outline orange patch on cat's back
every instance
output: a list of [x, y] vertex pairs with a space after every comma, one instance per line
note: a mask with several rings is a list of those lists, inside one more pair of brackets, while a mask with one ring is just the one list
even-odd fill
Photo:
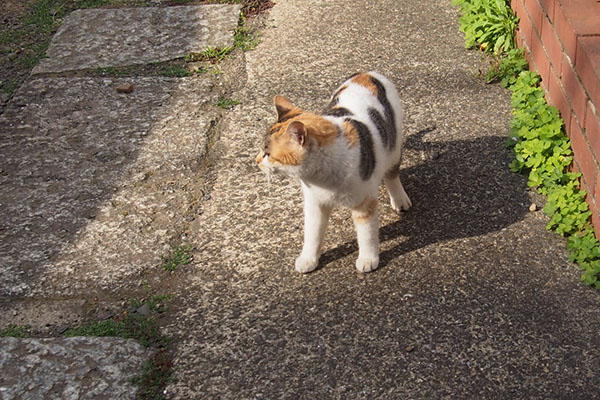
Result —
[[349, 147], [351, 148], [357, 145], [359, 140], [358, 135], [358, 133], [355, 127], [349, 120], [345, 120], [343, 123], [343, 134], [348, 142], [349, 143]]
[[364, 73], [362, 73], [355, 76], [351, 79], [351, 82], [355, 83], [362, 86], [366, 88], [373, 93], [373, 95], [377, 96], [378, 94], [378, 89], [376, 85], [374, 84], [370, 74]]

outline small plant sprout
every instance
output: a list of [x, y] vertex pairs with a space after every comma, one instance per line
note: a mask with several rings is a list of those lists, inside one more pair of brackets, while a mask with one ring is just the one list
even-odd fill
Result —
[[233, 99], [223, 98], [219, 98], [219, 99], [215, 105], [224, 109], [228, 110], [239, 104], [239, 101]]
[[189, 264], [192, 260], [191, 252], [193, 247], [189, 245], [175, 245], [173, 248], [171, 253], [167, 256], [163, 256], [162, 268], [166, 271], [170, 272], [174, 272], [178, 268], [183, 265]]

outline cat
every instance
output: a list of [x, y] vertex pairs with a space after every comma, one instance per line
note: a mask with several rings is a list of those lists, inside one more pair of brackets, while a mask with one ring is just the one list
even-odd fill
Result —
[[403, 113], [397, 89], [387, 78], [376, 72], [353, 74], [336, 90], [324, 112], [320, 115], [306, 111], [293, 105], [288, 99], [278, 95], [274, 98], [277, 120], [268, 130], [263, 148], [256, 158], [257, 165], [269, 176], [276, 171], [300, 180], [304, 201], [304, 244], [300, 255], [295, 262], [295, 270], [301, 273], [309, 273], [317, 268], [330, 213], [336, 204], [350, 208], [357, 233], [359, 252], [355, 267], [361, 272], [369, 272], [377, 269], [379, 262], [378, 188], [383, 180], [389, 193], [391, 206], [395, 211], [408, 210], [412, 204], [404, 189], [399, 177], [399, 169], [404, 141], [403, 130]]

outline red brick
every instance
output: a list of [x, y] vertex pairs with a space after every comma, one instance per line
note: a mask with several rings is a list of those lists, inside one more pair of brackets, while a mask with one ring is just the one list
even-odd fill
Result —
[[[597, 208], [597, 200], [600, 200], [600, 174], [598, 174], [596, 178], [596, 186], [595, 184], [596, 189], [593, 196], [594, 206], [594, 208]], [[598, 229], [597, 231], [600, 233], [600, 232]], [[600, 217], [600, 213], [598, 216]]]
[[570, 125], [570, 131], [571, 145], [575, 156], [575, 160], [581, 172], [586, 185], [590, 188], [590, 192], [594, 192], [594, 187], [596, 179], [597, 167], [596, 163], [586, 140], [583, 134], [574, 119], [573, 119]]
[[515, 33], [515, 38], [517, 47], [519, 48], [523, 48], [524, 47], [523, 36], [522, 34], [518, 29]]
[[576, 53], [577, 47], [577, 39], [574, 31], [570, 24], [565, 15], [564, 6], [560, 2], [556, 4], [554, 16], [554, 26], [557, 33], [565, 51], [568, 56], [573, 60], [575, 60]]
[[578, 118], [580, 126], [583, 127], [585, 119], [587, 106], [587, 96], [584, 89], [579, 80], [575, 71], [571, 65], [567, 57], [565, 55], [562, 65], [561, 78], [563, 87], [565, 91], [565, 94], [576, 117]]
[[516, 15], [518, 16], [517, 11], [520, 5], [521, 7], [522, 5], [522, 0], [511, 0], [510, 3], [511, 8], [515, 14]]
[[572, 27], [575, 34], [579, 36], [593, 35], [600, 33], [600, 2], [593, 0], [559, 0], [559, 4], [567, 20]]
[[549, 76], [544, 86], [546, 90], [549, 103], [558, 109], [566, 127], [568, 128], [570, 126], [571, 114], [571, 110], [567, 99], [565, 95], [562, 87], [557, 77], [552, 72]]
[[540, 39], [534, 31], [530, 48], [534, 64], [537, 71], [541, 75], [542, 80], [547, 80], [550, 72], [550, 63], [544, 50]]
[[542, 31], [542, 22], [544, 13], [538, 0], [526, 0], [524, 4], [525, 5], [525, 9], [529, 15], [533, 26], [535, 31], [536, 29], [539, 35]]
[[600, 116], [595, 111], [593, 106], [590, 101], [588, 105], [585, 122], [585, 132], [593, 152], [596, 157], [596, 159], [600, 160]]
[[547, 15], [550, 19], [552, 21], [554, 17], [554, 12], [556, 1], [557, 0], [541, 0], [540, 2], [545, 15]]
[[528, 48], [531, 46], [532, 26], [531, 22], [527, 14], [524, 9], [523, 3], [520, 1], [515, 1], [515, 9], [516, 7], [515, 13], [519, 19], [519, 29]]
[[588, 187], [583, 184], [582, 184], [580, 188], [586, 192], [585, 200], [588, 204], [590, 210], [592, 210], [596, 208], [595, 202], [594, 200], [593, 193]]
[[548, 18], [544, 17], [543, 19], [542, 36], [542, 42], [547, 53], [549, 58], [550, 63], [555, 70], [559, 72], [561, 68], [562, 58], [562, 46], [555, 31], [553, 26]]
[[[600, 107], [600, 36], [596, 37], [581, 37], [578, 41], [577, 56], [575, 60], [575, 68], [581, 78], [581, 80], [592, 102], [597, 108]], [[598, 28], [600, 31], [600, 26]]]
[[592, 223], [594, 227], [595, 235], [598, 240], [600, 240], [600, 222], [599, 213], [597, 209], [595, 209], [594, 211], [593, 209], [592, 219]]
[[592, 211], [591, 221], [595, 232], [596, 238], [600, 237], [600, 213], [598, 209], [596, 201], [594, 197], [590, 195], [588, 188], [582, 185], [581, 189], [586, 191], [587, 195], [585, 199], [588, 204], [590, 211]]

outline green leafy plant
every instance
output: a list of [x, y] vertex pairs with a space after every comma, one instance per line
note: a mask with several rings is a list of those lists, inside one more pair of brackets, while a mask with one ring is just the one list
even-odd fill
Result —
[[512, 11], [507, 0], [453, 0], [453, 4], [459, 6], [461, 11], [460, 24], [460, 29], [465, 35], [465, 45], [467, 48], [478, 47], [487, 52], [498, 54], [512, 50], [516, 47], [514, 32], [518, 24], [518, 20]]
[[499, 82], [503, 87], [508, 88], [516, 83], [518, 75], [523, 71], [528, 69], [528, 64], [524, 57], [522, 49], [515, 48], [499, 56], [493, 56], [490, 67], [486, 74], [486, 82], [489, 83]]
[[582, 277], [583, 282], [600, 290], [600, 244], [596, 238], [592, 229], [589, 228], [569, 237], [568, 242], [568, 246], [570, 253], [570, 260], [577, 263], [583, 272]]
[[192, 260], [191, 252], [193, 248], [189, 245], [174, 245], [171, 253], [167, 256], [163, 256], [163, 260], [162, 267], [165, 271], [174, 272], [178, 268], [183, 265], [189, 264]]
[[583, 271], [582, 282], [600, 289], [600, 245], [589, 222], [591, 213], [585, 200], [586, 192], [580, 189], [579, 180], [581, 174], [568, 171], [573, 159], [570, 143], [564, 132], [563, 122], [556, 108], [548, 105], [545, 99], [543, 90], [540, 86], [540, 76], [533, 72], [525, 71], [520, 73], [514, 84], [509, 87], [512, 92], [511, 103], [513, 110], [513, 116], [508, 144], [514, 151], [514, 159], [510, 165], [512, 171], [528, 174], [528, 186], [537, 188], [538, 192], [548, 197], [543, 211], [551, 218], [547, 228], [567, 237], [571, 261], [576, 262]]
[[517, 21], [506, 2], [501, 0], [453, 0], [462, 9], [461, 29], [465, 34], [466, 47], [478, 46], [482, 51], [493, 52], [491, 66], [485, 77], [487, 83], [498, 82], [511, 90], [512, 118], [507, 146], [513, 150], [514, 158], [509, 167], [512, 171], [526, 174], [528, 185], [548, 198], [543, 210], [550, 218], [547, 228], [567, 237], [571, 261], [576, 262], [583, 271], [582, 282], [600, 289], [600, 246], [589, 221], [591, 213], [585, 200], [586, 192], [581, 189], [579, 183], [580, 174], [568, 171], [573, 159], [570, 143], [565, 133], [562, 120], [557, 109], [548, 104], [540, 84], [541, 78], [536, 72], [527, 71], [527, 63], [521, 50], [514, 47], [514, 31]]

